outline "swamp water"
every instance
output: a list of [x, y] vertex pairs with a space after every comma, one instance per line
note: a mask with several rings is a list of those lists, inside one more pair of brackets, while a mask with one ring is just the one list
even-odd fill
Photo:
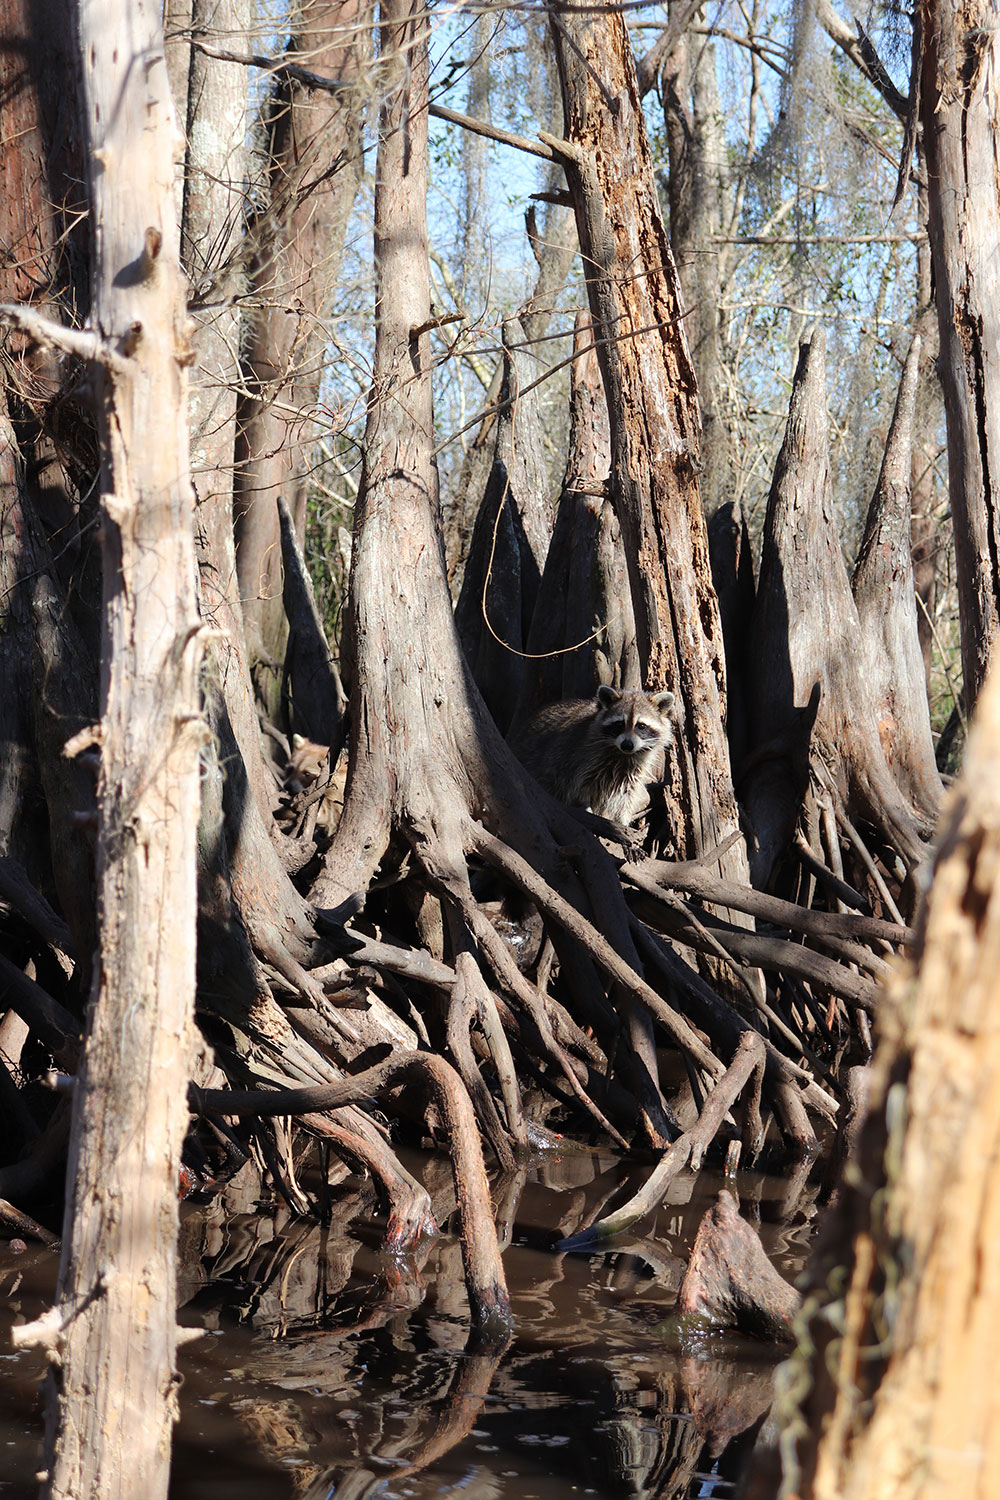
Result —
[[[431, 1194], [443, 1233], [406, 1258], [385, 1256], [371, 1187], [349, 1178], [331, 1192], [327, 1225], [256, 1208], [259, 1179], [244, 1173], [208, 1204], [183, 1209], [179, 1321], [205, 1333], [180, 1351], [182, 1417], [175, 1438], [171, 1500], [420, 1500], [456, 1494], [474, 1500], [558, 1500], [584, 1496], [646, 1500], [729, 1500], [770, 1400], [776, 1352], [747, 1340], [717, 1334], [679, 1347], [669, 1318], [699, 1220], [723, 1183], [717, 1174], [682, 1175], [639, 1235], [598, 1255], [561, 1255], [554, 1246], [632, 1194], [647, 1172], [602, 1153], [573, 1150], [535, 1163], [493, 1186], [516, 1327], [503, 1353], [467, 1350], [467, 1311], [448, 1163], [426, 1157], [415, 1167]], [[0, 1241], [0, 1500], [34, 1500], [41, 1434], [40, 1352], [10, 1352], [9, 1325], [37, 1317], [53, 1294], [59, 1252], [29, 1248], [19, 1254]], [[784, 1180], [743, 1172], [737, 1182], [742, 1214], [758, 1227], [765, 1247], [782, 1273], [792, 1280], [805, 1260], [819, 1190], [804, 1168]]]

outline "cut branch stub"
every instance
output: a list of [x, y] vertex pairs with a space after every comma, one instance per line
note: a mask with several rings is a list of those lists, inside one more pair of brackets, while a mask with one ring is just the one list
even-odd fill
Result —
[[916, 611], [910, 537], [913, 419], [919, 376], [920, 336], [913, 340], [905, 365], [879, 478], [872, 500], [851, 586], [860, 618], [863, 659], [858, 665], [858, 675], [871, 683], [883, 752], [899, 784], [909, 797], [929, 834], [936, 822], [942, 789], [936, 765]]
[[788, 845], [805, 790], [804, 759], [812, 714], [818, 709], [816, 733], [830, 762], [844, 808], [877, 828], [912, 869], [923, 859], [922, 826], [900, 791], [881, 746], [873, 685], [863, 674], [863, 637], [834, 522], [830, 476], [823, 333], [818, 330], [800, 352], [784, 441], [777, 461], [768, 504], [753, 625], [752, 650], [752, 747], [739, 787], [758, 842], [752, 860], [754, 884], [766, 885], [775, 861]]

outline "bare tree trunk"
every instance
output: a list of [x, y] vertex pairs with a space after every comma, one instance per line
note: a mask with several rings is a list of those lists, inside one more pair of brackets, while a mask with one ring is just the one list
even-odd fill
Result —
[[878, 483], [870, 506], [852, 586], [861, 626], [862, 659], [856, 663], [856, 673], [870, 686], [883, 752], [897, 785], [903, 790], [930, 830], [937, 820], [942, 789], [935, 761], [925, 678], [919, 638], [911, 555], [911, 487], [915, 405], [920, 382], [921, 342], [916, 336], [906, 362]]
[[[721, 241], [729, 189], [725, 116], [718, 94], [714, 48], [709, 38], [688, 33], [680, 36], [664, 69], [664, 113], [670, 160], [667, 188], [670, 211], [670, 241], [689, 314], [684, 325], [698, 379], [702, 425], [700, 490], [707, 515], [711, 516], [730, 491], [731, 466], [726, 430], [720, 413], [722, 320], [720, 301], [723, 248]], [[671, 9], [676, 18], [686, 6], [675, 4]]]
[[1000, 677], [994, 672], [985, 685], [970, 738], [965, 768], [940, 834], [934, 876], [921, 921], [919, 950], [886, 999], [882, 1041], [874, 1066], [868, 1117], [859, 1137], [854, 1176], [846, 1180], [821, 1261], [815, 1267], [810, 1336], [815, 1352], [806, 1364], [800, 1354], [792, 1379], [809, 1376], [801, 1406], [796, 1472], [786, 1464], [785, 1485], [806, 1500], [937, 1500], [993, 1496], [1000, 1459], [1000, 1404], [995, 1374], [1000, 1281], [997, 1275], [998, 1204], [992, 1167], [1000, 1150], [1000, 1038], [996, 1023], [996, 979], [1000, 941]]
[[[924, 858], [921, 837], [933, 824], [925, 808], [915, 809], [900, 792], [879, 731], [878, 685], [863, 665], [866, 660], [882, 662], [884, 643], [863, 632], [833, 521], [823, 334], [818, 330], [800, 352], [786, 430], [769, 497], [753, 623], [751, 693], [753, 738], [751, 763], [741, 785], [741, 799], [754, 828], [757, 843], [751, 862], [755, 884], [764, 887], [798, 820], [809, 776], [810, 733], [830, 771], [841, 807], [879, 829], [912, 870]], [[869, 633], [879, 625], [877, 610], [866, 615]]]
[[[549, 142], [563, 156], [573, 196], [611, 422], [611, 493], [620, 521], [629, 570], [640, 659], [647, 688], [671, 686], [680, 703], [681, 726], [665, 789], [668, 818], [677, 850], [692, 857], [716, 846], [738, 829], [725, 731], [725, 672], [721, 625], [711, 577], [706, 532], [698, 486], [699, 422], [696, 382], [683, 330], [680, 290], [658, 203], [629, 36], [621, 14], [581, 15], [571, 12], [554, 19], [568, 140]], [[736, 878], [747, 878], [743, 844], [734, 844], [721, 861]]]
[[[942, 400], [939, 367], [939, 338], [931, 272], [931, 250], [929, 241], [923, 238], [916, 247], [917, 285], [915, 332], [921, 341], [921, 360], [915, 406], [911, 488], [911, 541], [914, 588], [921, 603], [917, 623], [925, 676], [929, 686], [934, 639], [933, 626], [941, 559], [945, 546], [946, 529], [937, 513], [942, 507], [942, 487], [937, 482], [936, 469], [941, 454], [938, 436]], [[921, 185], [919, 192], [918, 222], [927, 223], [927, 190]]]
[[992, 659], [1000, 617], [1000, 381], [996, 352], [1000, 344], [1000, 278], [996, 250], [1000, 237], [1000, 97], [996, 84], [1000, 55], [995, 6], [990, 0], [923, 0], [920, 11], [924, 45], [921, 87], [921, 105], [929, 190], [929, 218], [948, 434], [950, 490], [955, 540], [966, 705], [971, 709]]
[[175, 1399], [175, 1268], [178, 1168], [187, 1119], [186, 1088], [192, 1058], [196, 904], [195, 843], [198, 812], [198, 754], [205, 735], [198, 714], [197, 675], [200, 646], [196, 606], [192, 492], [188, 467], [186, 388], [187, 337], [184, 286], [179, 270], [173, 171], [178, 133], [171, 107], [159, 18], [126, 1], [80, 0], [78, 26], [91, 159], [94, 367], [101, 411], [104, 596], [103, 717], [88, 741], [100, 747], [98, 798], [101, 949], [89, 1037], [75, 1092], [68, 1203], [53, 1342], [59, 1353], [59, 1405], [50, 1415], [47, 1496], [155, 1498], [166, 1494]]
[[570, 432], [567, 468], [529, 635], [517, 719], [521, 724], [540, 706], [560, 698], [592, 698], [600, 682], [631, 690], [641, 687], [630, 592], [618, 521], [607, 494], [610, 459], [610, 431], [605, 397], [589, 314], [581, 310], [577, 315], [574, 342], [576, 356], [571, 367]]
[[[426, 207], [427, 173], [428, 15], [416, 0], [383, 0], [380, 22], [380, 55], [386, 92], [381, 111], [375, 200], [376, 328], [374, 375], [365, 441], [366, 469], [356, 511], [348, 627], [354, 654], [350, 714], [350, 770], [344, 812], [312, 898], [317, 906], [341, 906], [363, 894], [394, 831], [403, 831], [438, 891], [447, 894], [456, 923], [462, 903], [471, 901], [464, 857], [473, 789], [487, 780], [481, 743], [504, 752], [465, 668], [447, 588], [433, 441], [432, 369]], [[463, 1205], [463, 1246], [474, 1319], [480, 1325], [505, 1327], [510, 1310], [493, 1220], [470, 1206]], [[489, 1202], [478, 1136], [463, 1129], [460, 1144], [483, 1179], [476, 1202]]]
[[253, 231], [258, 241], [251, 271], [254, 305], [247, 324], [244, 354], [246, 393], [240, 409], [237, 442], [236, 552], [252, 670], [257, 691], [276, 719], [287, 627], [283, 615], [277, 497], [283, 495], [302, 538], [309, 467], [309, 444], [317, 425], [325, 330], [351, 208], [361, 179], [364, 71], [368, 58], [368, 0], [304, 0], [289, 52], [319, 74], [343, 81], [343, 93], [310, 92], [295, 81], [281, 82], [268, 102], [269, 200]]

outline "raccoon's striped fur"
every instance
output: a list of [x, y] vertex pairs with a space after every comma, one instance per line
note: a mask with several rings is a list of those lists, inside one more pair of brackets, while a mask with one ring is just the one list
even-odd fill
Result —
[[516, 738], [513, 747], [521, 761], [543, 786], [561, 800], [628, 827], [648, 800], [646, 787], [663, 776], [664, 750], [674, 737], [669, 715], [675, 699], [672, 693], [621, 692], [602, 685], [593, 700], [562, 700], [540, 709]]

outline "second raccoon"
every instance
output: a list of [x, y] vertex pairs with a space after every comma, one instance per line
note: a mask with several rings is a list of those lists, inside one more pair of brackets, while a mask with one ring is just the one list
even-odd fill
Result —
[[672, 741], [673, 731], [669, 715], [674, 703], [674, 693], [620, 692], [610, 686], [601, 686], [593, 700], [561, 700], [539, 710], [515, 739], [512, 747], [524, 765], [548, 791], [563, 801], [628, 827], [647, 800], [646, 787], [662, 775], [663, 751]]

